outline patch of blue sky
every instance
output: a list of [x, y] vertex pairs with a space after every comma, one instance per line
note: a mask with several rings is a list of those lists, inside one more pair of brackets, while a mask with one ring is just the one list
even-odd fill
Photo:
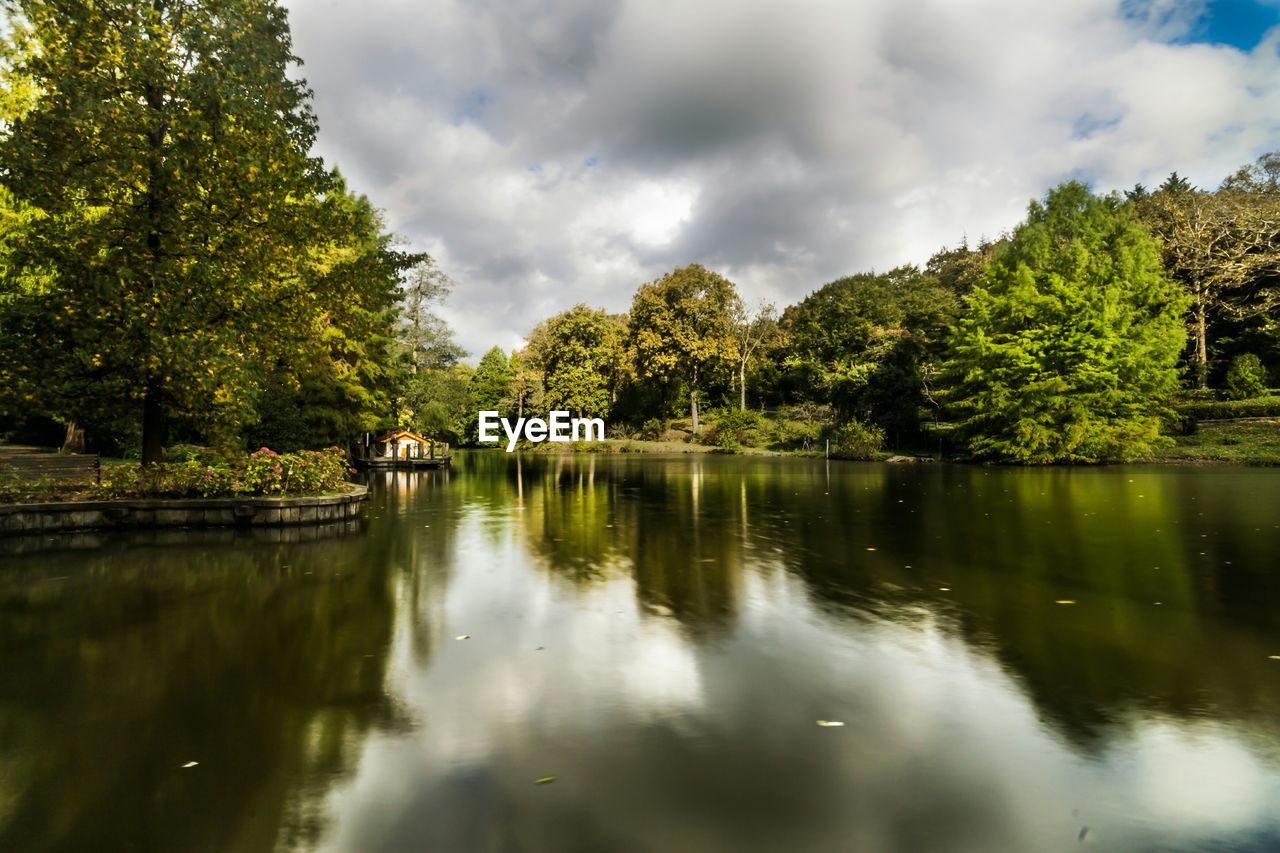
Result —
[[1280, 25], [1280, 0], [1177, 0], [1171, 3], [1158, 0], [1122, 0], [1121, 7], [1124, 16], [1163, 30], [1169, 34], [1172, 44], [1209, 44], [1229, 46], [1244, 51], [1252, 51], [1273, 27]]

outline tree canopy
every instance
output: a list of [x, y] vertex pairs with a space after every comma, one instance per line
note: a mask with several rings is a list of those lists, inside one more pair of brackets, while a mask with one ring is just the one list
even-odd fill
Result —
[[996, 254], [985, 281], [966, 298], [966, 310], [955, 327], [949, 370], [954, 382], [949, 398], [969, 448], [976, 457], [1031, 463], [1096, 461], [1140, 457], [1160, 441], [1161, 420], [1177, 381], [1176, 360], [1186, 338], [1181, 319], [1186, 302], [1181, 290], [1166, 276], [1160, 261], [1160, 244], [1118, 196], [1097, 197], [1074, 181], [1052, 189], [1044, 200], [1031, 203], [1027, 219]]

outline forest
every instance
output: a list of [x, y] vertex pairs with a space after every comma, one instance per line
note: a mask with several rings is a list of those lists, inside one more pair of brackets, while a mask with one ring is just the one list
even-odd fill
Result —
[[[351, 446], [365, 433], [403, 425], [457, 444], [475, 443], [479, 410], [522, 416], [558, 409], [608, 421], [614, 439], [669, 449], [673, 443], [811, 453], [830, 442], [833, 455], [861, 458], [899, 449], [1028, 464], [1148, 459], [1207, 413], [1280, 417], [1274, 386], [1280, 371], [1280, 152], [1266, 154], [1206, 189], [1174, 173], [1159, 186], [1099, 195], [1082, 182], [1065, 182], [1030, 203], [1025, 220], [996, 239], [941, 249], [922, 264], [854, 273], [817, 287], [793, 305], [751, 304], [729, 279], [695, 262], [638, 285], [625, 314], [578, 304], [536, 324], [516, 351], [494, 346], [472, 366], [439, 311], [456, 284], [427, 254], [406, 251], [370, 200], [349, 190], [341, 173], [312, 153], [318, 128], [306, 84], [296, 78], [286, 13], [274, 2], [84, 3], [74, 17], [38, 0], [8, 0], [11, 25], [0, 53], [0, 436], [158, 463], [175, 443], [233, 452]], [[819, 283], [788, 282], [778, 289], [796, 292]]]

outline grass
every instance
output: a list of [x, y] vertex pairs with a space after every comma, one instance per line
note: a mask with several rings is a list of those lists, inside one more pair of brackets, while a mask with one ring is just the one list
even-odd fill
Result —
[[1271, 419], [1240, 421], [1203, 421], [1194, 434], [1176, 437], [1174, 446], [1160, 452], [1155, 461], [1191, 463], [1225, 463], [1270, 466], [1280, 466], [1280, 417]]

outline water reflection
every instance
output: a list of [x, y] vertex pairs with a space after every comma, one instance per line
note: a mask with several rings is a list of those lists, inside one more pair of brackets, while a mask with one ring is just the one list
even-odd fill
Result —
[[377, 473], [365, 534], [323, 542], [138, 544], [6, 559], [0, 593], [0, 849], [77, 849], [92, 839], [145, 849], [860, 851], [1193, 850], [1280, 850], [1280, 634], [1277, 623], [1280, 481], [1272, 472], [1222, 469], [997, 470], [731, 458], [522, 457], [460, 453], [455, 471]]

